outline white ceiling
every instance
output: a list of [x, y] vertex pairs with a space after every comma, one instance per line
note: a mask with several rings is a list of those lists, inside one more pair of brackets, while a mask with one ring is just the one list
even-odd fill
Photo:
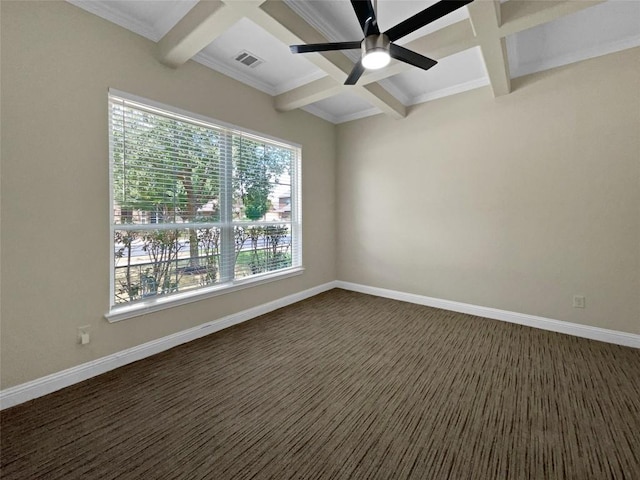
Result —
[[[640, 45], [640, 0], [610, 0], [506, 37], [508, 70], [512, 78]], [[287, 45], [249, 19], [242, 18], [204, 48], [193, 59], [211, 68], [271, 95], [276, 96], [327, 76], [326, 72], [301, 55], [292, 55]], [[489, 80], [480, 47], [473, 47], [441, 59], [436, 66], [427, 72], [414, 68], [380, 81], [384, 89], [406, 106], [415, 104], [487, 85]], [[156, 42], [163, 38], [198, 2], [193, 0], [66, 0], [75, 5]], [[284, 0], [291, 9], [329, 41], [344, 41], [361, 40], [362, 34], [349, 0]], [[340, 94], [301, 107], [335, 124], [382, 112], [365, 99], [344, 87]], [[432, 0], [377, 0], [377, 15], [381, 32], [436, 2]], [[404, 44], [469, 17], [468, 8], [464, 7], [396, 42]], [[242, 51], [248, 51], [263, 62], [257, 67], [248, 67], [236, 61], [235, 57]], [[344, 52], [353, 61], [358, 60], [359, 50]]]

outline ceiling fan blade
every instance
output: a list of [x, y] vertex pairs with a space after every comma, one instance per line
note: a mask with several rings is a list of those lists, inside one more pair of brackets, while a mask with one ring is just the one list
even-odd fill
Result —
[[352, 5], [365, 36], [376, 34], [376, 35], [380, 33], [374, 9], [371, 0], [351, 0]]
[[391, 42], [403, 37], [444, 16], [472, 2], [474, 0], [442, 0], [437, 3], [427, 8], [398, 24], [385, 32]]
[[438, 63], [434, 60], [395, 44], [390, 44], [390, 50], [389, 52], [391, 57], [400, 61], [404, 62], [422, 69], [426, 71]]
[[364, 66], [363, 66], [361, 61], [359, 60], [354, 66], [351, 72], [347, 78], [344, 84], [347, 85], [355, 85], [365, 70]]
[[352, 42], [347, 42], [327, 43], [315, 44], [293, 45], [289, 46], [292, 53], [303, 53], [340, 50], [357, 49], [361, 48], [361, 41], [354, 41]]

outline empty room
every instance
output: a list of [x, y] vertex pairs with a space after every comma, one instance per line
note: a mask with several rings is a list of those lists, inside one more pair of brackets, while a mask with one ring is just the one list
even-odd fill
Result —
[[636, 0], [0, 0], [0, 241], [0, 477], [4, 479], [256, 479], [453, 479], [640, 479], [640, 3]]

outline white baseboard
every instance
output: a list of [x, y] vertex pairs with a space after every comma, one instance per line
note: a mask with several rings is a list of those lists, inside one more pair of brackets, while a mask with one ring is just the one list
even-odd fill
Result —
[[335, 282], [329, 282], [324, 284], [209, 322], [180, 332], [124, 350], [102, 358], [95, 360], [19, 385], [0, 391], [0, 409], [8, 408], [38, 397], [48, 394], [133, 362], [147, 357], [251, 319], [335, 288]]
[[526, 314], [446, 300], [414, 294], [341, 281], [335, 281], [335, 287], [343, 289], [407, 302], [422, 305], [494, 319], [560, 333], [636, 348], [640, 348], [640, 335], [562, 321]]
[[125, 365], [232, 326], [311, 297], [334, 288], [339, 288], [382, 297], [519, 324], [565, 334], [636, 348], [640, 348], [640, 335], [633, 334], [513, 312], [413, 294], [341, 281], [333, 281], [210, 322], [89, 362], [19, 385], [0, 391], [0, 409], [5, 409], [56, 391]]

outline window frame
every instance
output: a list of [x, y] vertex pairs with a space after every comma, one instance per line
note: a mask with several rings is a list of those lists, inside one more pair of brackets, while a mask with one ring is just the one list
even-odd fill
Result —
[[[302, 245], [302, 223], [301, 192], [302, 148], [299, 144], [240, 127], [202, 115], [114, 89], [109, 87], [107, 99], [109, 158], [109, 228], [110, 269], [109, 310], [104, 316], [110, 323], [198, 301], [302, 274], [304, 271]], [[115, 304], [115, 232], [127, 224], [116, 224], [114, 212], [114, 151], [112, 137], [111, 101], [112, 97], [136, 104], [148, 110], [158, 109], [159, 115], [169, 113], [193, 123], [202, 123], [204, 127], [217, 128], [226, 131], [228, 146], [234, 134], [252, 136], [259, 140], [281, 145], [296, 150], [296, 157], [291, 168], [291, 219], [285, 222], [253, 221], [235, 221], [228, 214], [233, 205], [228, 203], [226, 220], [222, 211], [220, 221], [198, 223], [132, 224], [123, 229], [128, 230], [184, 229], [194, 225], [201, 228], [212, 227], [231, 229], [237, 226], [281, 224], [286, 223], [290, 225], [292, 257], [292, 265], [282, 269], [255, 274], [245, 277], [235, 278], [211, 285], [194, 288], [186, 291], [149, 297], [131, 303]], [[228, 167], [224, 179], [228, 187], [233, 180], [232, 168]], [[230, 152], [227, 148], [225, 163], [231, 164]]]

